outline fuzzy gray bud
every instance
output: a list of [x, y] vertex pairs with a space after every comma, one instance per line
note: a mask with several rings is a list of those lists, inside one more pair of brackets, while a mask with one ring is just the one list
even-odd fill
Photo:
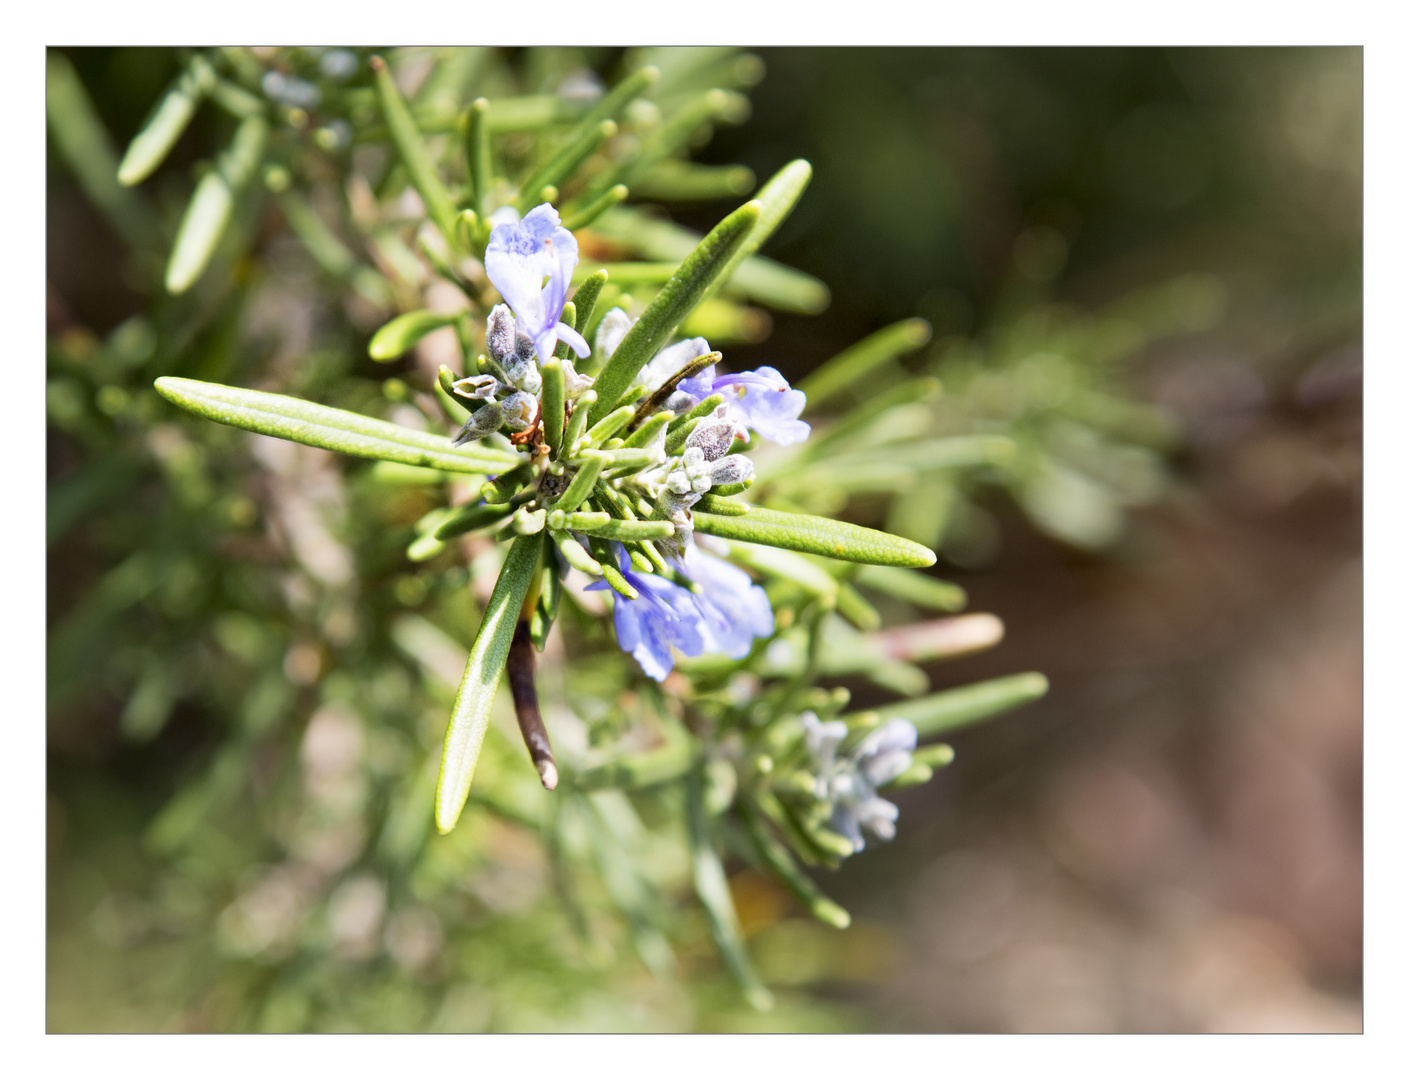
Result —
[[487, 320], [486, 339], [486, 347], [490, 357], [502, 368], [507, 370], [515, 365], [515, 349], [516, 323], [509, 307], [503, 303], [493, 308]]
[[735, 440], [737, 432], [737, 425], [727, 420], [709, 419], [697, 425], [686, 440], [686, 448], [698, 448], [706, 461], [713, 461], [724, 456]]
[[718, 486], [744, 482], [754, 474], [754, 465], [751, 459], [741, 454], [732, 454], [711, 463], [709, 476], [712, 484]]
[[453, 445], [461, 445], [468, 442], [480, 439], [497, 430], [503, 422], [503, 408], [496, 402], [490, 401], [481, 407], [472, 415], [452, 441]]

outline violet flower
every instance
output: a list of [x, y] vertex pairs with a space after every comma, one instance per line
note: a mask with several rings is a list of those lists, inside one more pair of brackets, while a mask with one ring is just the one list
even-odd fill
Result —
[[[704, 618], [692, 592], [660, 576], [635, 570], [620, 544], [614, 544], [620, 570], [628, 582], [640, 595], [634, 600], [614, 593], [614, 623], [619, 647], [633, 655], [647, 674], [658, 682], [664, 680], [673, 669], [674, 661], [671, 645], [687, 656], [697, 656], [705, 652]], [[587, 587], [589, 591], [610, 589], [606, 581], [597, 581]]]
[[877, 789], [895, 779], [911, 767], [917, 735], [914, 725], [904, 719], [894, 718], [870, 734], [849, 755], [839, 756], [837, 750], [848, 733], [847, 725], [841, 721], [821, 722], [813, 712], [801, 716], [814, 766], [817, 798], [831, 806], [830, 827], [848, 840], [855, 851], [864, 850], [863, 826], [879, 839], [888, 840], [894, 838], [898, 807], [877, 795]]
[[[689, 378], [682, 380], [664, 406], [681, 415], [712, 394], [723, 393], [730, 417], [764, 438], [784, 446], [806, 440], [810, 434], [810, 425], [798, 419], [807, 402], [803, 391], [792, 389], [786, 379], [773, 367], [762, 367], [755, 371], [718, 375], [712, 365]], [[698, 337], [678, 342], [664, 349], [645, 365], [636, 379], [652, 391], [658, 389], [689, 363], [711, 351], [706, 339]], [[599, 330], [598, 347], [606, 348], [604, 359], [613, 351], [632, 323], [618, 308], [608, 314], [613, 329], [606, 336]]]
[[770, 636], [774, 628], [774, 619], [765, 591], [753, 582], [747, 573], [723, 560], [707, 554], [696, 545], [688, 549], [685, 561], [685, 573], [703, 588], [703, 593], [694, 595], [703, 616], [703, 629], [706, 640], [705, 652], [720, 653], [736, 660], [741, 659], [751, 650], [753, 638]]
[[[620, 571], [640, 596], [634, 600], [614, 594], [614, 622], [619, 646], [634, 656], [648, 676], [662, 682], [674, 668], [672, 646], [688, 657], [717, 652], [736, 660], [746, 656], [755, 637], [767, 636], [773, 632], [773, 616], [765, 593], [741, 569], [691, 548], [682, 569], [685, 574], [704, 588], [698, 594], [658, 575], [635, 570], [620, 544], [613, 544]], [[589, 591], [609, 589], [604, 580], [588, 586]]]
[[580, 358], [591, 352], [584, 338], [560, 319], [573, 269], [578, 261], [578, 244], [572, 233], [561, 225], [557, 211], [547, 202], [529, 211], [521, 220], [512, 206], [503, 208], [493, 215], [494, 226], [484, 259], [486, 273], [516, 316], [517, 329], [532, 339], [540, 364], [551, 358], [561, 337]]

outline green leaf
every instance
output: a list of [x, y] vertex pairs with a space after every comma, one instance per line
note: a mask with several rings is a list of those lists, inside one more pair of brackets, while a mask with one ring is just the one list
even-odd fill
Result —
[[116, 178], [117, 158], [108, 133], [72, 63], [61, 53], [50, 50], [46, 58], [46, 108], [48, 124], [58, 153], [76, 178], [85, 195], [103, 214], [130, 247], [144, 247], [152, 242], [157, 233], [156, 222], [149, 208], [137, 193], [119, 184]]
[[673, 728], [667, 727], [667, 745], [655, 750], [633, 755], [625, 755], [582, 771], [572, 778], [572, 785], [579, 790], [628, 789], [648, 787], [678, 779], [688, 772], [696, 757], [694, 740]]
[[458, 315], [436, 313], [424, 310], [418, 310], [398, 316], [384, 325], [373, 335], [368, 347], [368, 354], [372, 359], [383, 362], [395, 360], [413, 347], [423, 338], [435, 330], [452, 325], [457, 321]]
[[635, 99], [655, 84], [659, 77], [659, 70], [652, 66], [646, 66], [634, 72], [622, 80], [591, 107], [579, 123], [584, 127], [594, 125], [606, 119], [615, 118]]
[[542, 381], [541, 404], [543, 438], [555, 458], [558, 454], [564, 432], [566, 395], [565, 378], [561, 360], [553, 359], [542, 365]]
[[[872, 711], [883, 721], [896, 717], [910, 720], [922, 739], [978, 722], [1041, 698], [1045, 695], [1049, 687], [1048, 679], [1040, 673], [1030, 672], [986, 681], [909, 701], [897, 702]], [[851, 724], [864, 714], [853, 714], [842, 718]]]
[[584, 531], [607, 539], [622, 540], [652, 540], [663, 539], [674, 535], [674, 525], [668, 521], [646, 520], [630, 520], [610, 519], [604, 524]]
[[587, 325], [593, 314], [600, 294], [608, 279], [607, 271], [600, 270], [585, 279], [573, 294], [572, 301], [574, 306], [575, 318], [574, 326], [577, 331], [585, 336]]
[[[785, 166], [768, 181], [755, 197], [761, 208], [759, 218], [746, 240], [733, 254], [705, 296], [711, 296], [728, 283], [743, 262], [755, 253], [791, 212], [809, 183], [813, 169], [806, 160], [797, 159]], [[820, 306], [825, 307], [825, 298]]]
[[708, 817], [704, 806], [702, 768], [697, 766], [689, 775], [687, 781], [687, 806], [692, 866], [695, 889], [705, 910], [715, 942], [726, 965], [753, 1007], [762, 1012], [772, 1008], [773, 998], [754, 971], [742, 939], [742, 933], [723, 866], [710, 838]]
[[413, 185], [421, 197], [431, 218], [448, 244], [456, 244], [457, 238], [455, 223], [457, 210], [443, 184], [422, 138], [421, 133], [392, 77], [389, 67], [380, 57], [374, 57], [371, 62], [375, 73], [377, 96], [392, 141]]
[[161, 163], [187, 126], [204, 96], [211, 91], [216, 81], [215, 71], [204, 57], [198, 54], [192, 58], [188, 67], [169, 87], [152, 116], [131, 142], [118, 169], [118, 180], [124, 186], [133, 186], [147, 178]]
[[[697, 531], [731, 540], [738, 540], [798, 551], [854, 562], [906, 567], [931, 566], [937, 558], [933, 552], [919, 544], [875, 530], [816, 516], [787, 513], [749, 506], [743, 515], [715, 512], [716, 503], [707, 494], [694, 509], [694, 526]], [[722, 509], [735, 511], [740, 503]]]
[[470, 504], [455, 509], [453, 514], [440, 523], [433, 534], [436, 539], [444, 541], [474, 530], [487, 527], [501, 522], [519, 508], [512, 500], [506, 504], [486, 504], [482, 503]]
[[659, 163], [636, 182], [635, 187], [638, 196], [648, 199], [669, 202], [703, 201], [728, 198], [733, 199], [748, 195], [753, 189], [756, 181], [753, 171], [744, 165], [709, 166], [669, 159]]
[[214, 168], [201, 179], [182, 219], [167, 267], [165, 283], [169, 293], [180, 294], [190, 288], [205, 270], [230, 220], [236, 197], [247, 185], [261, 160], [268, 131], [267, 122], [261, 117], [250, 117], [240, 124], [229, 148], [219, 156]]
[[[839, 590], [839, 583], [819, 565], [797, 554], [778, 548], [736, 541], [729, 545], [731, 555], [738, 561], [751, 568], [794, 583], [815, 596], [837, 597]], [[747, 510], [746, 504], [736, 503], [741, 507]]]
[[[805, 314], [815, 314], [826, 308], [830, 298], [826, 285], [816, 278], [759, 255], [751, 255], [732, 272], [726, 287], [728, 292], [777, 309]], [[650, 217], [641, 211], [628, 207], [618, 207], [605, 214], [594, 225], [594, 230], [650, 260], [679, 261], [695, 248], [701, 238], [697, 233], [668, 221]]]
[[441, 834], [449, 832], [457, 822], [467, 798], [489, 720], [490, 712], [506, 662], [518, 617], [536, 573], [543, 542], [542, 532], [517, 538], [508, 553], [485, 612], [458, 689], [444, 743], [436, 795], [436, 824]]
[[850, 926], [851, 918], [848, 912], [825, 895], [797, 865], [785, 846], [773, 836], [762, 816], [744, 797], [738, 801], [739, 813], [749, 837], [763, 862], [815, 918], [840, 930]]
[[545, 187], [560, 188], [591, 155], [617, 132], [617, 124], [608, 118], [575, 131], [559, 152], [543, 164], [523, 182], [517, 202], [520, 212], [525, 213], [543, 201], [542, 193]]
[[844, 390], [855, 386], [882, 366], [930, 341], [931, 331], [929, 324], [924, 319], [912, 318], [893, 324], [876, 332], [829, 360], [802, 380], [797, 387], [807, 395], [810, 410]]
[[861, 569], [854, 579], [857, 584], [920, 606], [946, 612], [962, 611], [967, 602], [966, 593], [961, 587], [913, 570], [884, 566], [869, 566]]
[[522, 456], [482, 446], [454, 447], [447, 438], [287, 396], [174, 377], [156, 379], [155, 389], [174, 404], [220, 423], [342, 453], [459, 473], [495, 473], [518, 464]]
[[572, 480], [562, 494], [552, 505], [551, 509], [559, 509], [568, 512], [575, 511], [590, 494], [608, 459], [604, 452], [588, 450], [578, 456], [582, 462]]
[[599, 397], [592, 414], [598, 417], [609, 414], [646, 362], [668, 342], [675, 329], [697, 304], [736, 251], [747, 239], [761, 212], [761, 205], [751, 200], [723, 220], [681, 264], [679, 269], [657, 294], [640, 318], [627, 333], [597, 377], [595, 387]]
[[629, 193], [627, 185], [617, 184], [586, 204], [565, 214], [562, 220], [564, 226], [570, 230], [575, 230], [593, 223], [604, 213], [623, 201]]
[[465, 152], [471, 192], [471, 204], [480, 222], [486, 222], [485, 205], [485, 196], [493, 179], [489, 145], [487, 115], [491, 103], [485, 98], [478, 98], [468, 108], [465, 124]]

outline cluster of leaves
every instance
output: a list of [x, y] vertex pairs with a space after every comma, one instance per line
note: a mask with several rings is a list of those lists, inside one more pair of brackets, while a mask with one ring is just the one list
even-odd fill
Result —
[[[672, 335], [753, 341], [767, 321], [753, 304], [806, 313], [828, 302], [821, 283], [755, 254], [806, 185], [805, 164], [787, 169], [705, 239], [623, 200], [734, 197], [753, 187], [747, 170], [693, 166], [685, 155], [708, 124], [742, 119], [757, 59], [729, 50], [664, 50], [636, 55], [609, 91], [564, 50], [512, 60], [490, 50], [408, 50], [381, 61], [357, 52], [222, 50], [195, 54], [120, 162], [65, 58], [50, 57], [50, 127], [67, 163], [151, 276], [152, 306], [101, 341], [75, 325], [53, 337], [48, 408], [70, 466], [50, 494], [50, 545], [91, 548], [102, 574], [82, 585], [51, 636], [50, 699], [57, 744], [82, 739], [85, 703], [120, 700], [120, 731], [134, 743], [156, 739], [183, 712], [207, 725], [207, 762], [172, 793], [146, 829], [147, 851], [176, 890], [149, 890], [118, 934], [196, 933], [209, 926], [226, 965], [192, 1025], [319, 1027], [340, 1011], [366, 1016], [377, 968], [395, 973], [407, 1026], [573, 1024], [577, 1004], [514, 1015], [515, 985], [555, 984], [550, 1000], [567, 1002], [590, 981], [633, 977], [611, 944], [624, 935], [656, 975], [700, 968], [696, 942], [706, 929], [752, 1004], [770, 1000], [745, 951], [725, 871], [728, 860], [757, 867], [828, 925], [849, 921], [798, 863], [832, 867], [851, 850], [821, 815], [800, 715], [846, 725], [845, 752], [895, 716], [930, 738], [1041, 696], [1045, 680], [1025, 674], [851, 714], [847, 690], [818, 681], [859, 678], [909, 697], [929, 689], [922, 663], [996, 644], [1002, 627], [991, 615], [955, 616], [881, 629], [878, 597], [896, 611], [961, 611], [962, 590], [906, 567], [931, 563], [958, 492], [986, 481], [1039, 490], [1052, 453], [1083, 453], [1072, 424], [1138, 445], [1159, 445], [1140, 412], [1091, 388], [1052, 408], [1032, 335], [1053, 364], [1111, 360], [1096, 331], [1023, 324], [997, 366], [953, 349], [937, 362], [949, 395], [897, 364], [929, 334], [918, 321], [896, 325], [829, 362], [801, 387], [835, 414], [806, 444], [760, 455], [750, 499], [705, 495], [692, 518], [764, 582], [776, 625], [744, 658], [696, 657], [658, 686], [613, 647], [597, 596], [563, 589], [538, 556], [544, 531], [597, 533], [637, 545], [643, 558], [669, 522], [589, 482], [593, 519], [547, 520], [580, 507], [540, 506], [508, 443], [456, 446], [445, 435], [466, 419], [437, 363], [406, 364], [445, 332], [467, 374], [481, 351], [491, 288], [481, 267], [492, 207], [556, 203], [587, 254], [569, 321], [589, 337], [610, 305], [641, 314], [639, 340], [596, 374], [596, 431], [550, 423], [549, 462], [604, 475], [630, 467], [625, 424], [669, 438], [674, 417], [619, 404], [635, 373]], [[260, 353], [244, 336], [252, 303], [289, 284], [251, 258], [273, 204], [319, 274], [302, 286], [327, 319], [295, 355]], [[512, 737], [513, 713], [493, 694], [520, 606], [534, 594], [543, 695], [564, 768], [561, 788], [547, 795]], [[131, 186], [153, 173], [205, 99], [234, 118], [230, 146], [199, 179], [188, 205], [165, 218]], [[453, 765], [445, 829], [470, 800], [459, 829], [435, 836], [436, 753], [453, 695], [452, 734], [473, 729], [475, 750]], [[164, 396], [223, 423], [379, 461], [344, 473], [321, 455], [244, 436], [176, 418], [150, 387], [158, 377]], [[891, 527], [920, 545], [797, 512], [835, 513], [851, 494], [904, 493], [890, 505]], [[894, 786], [923, 782], [953, 754], [942, 743], [919, 751]], [[493, 984], [492, 1014], [464, 1020], [457, 988]], [[376, 326], [370, 358], [401, 364], [392, 378], [359, 375], [361, 330]], [[467, 648], [486, 692], [456, 695]], [[338, 407], [212, 383], [270, 384]], [[856, 386], [890, 378], [878, 395], [856, 403]], [[1088, 469], [1115, 461], [1097, 446]], [[345, 961], [363, 974], [338, 984]], [[700, 908], [677, 904], [692, 886]]]

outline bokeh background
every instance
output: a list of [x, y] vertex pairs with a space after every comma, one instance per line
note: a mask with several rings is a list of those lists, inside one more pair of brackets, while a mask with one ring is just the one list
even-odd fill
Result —
[[[225, 609], [239, 582], [204, 590], [168, 577], [145, 588], [132, 552], [200, 576], [207, 561], [274, 560], [241, 526], [245, 496], [193, 495], [181, 485], [299, 487], [307, 505], [350, 498], [303, 458], [268, 456], [254, 472], [234, 439], [219, 442], [197, 479], [188, 444], [165, 427], [149, 440], [155, 467], [114, 460], [82, 489], [71, 482], [95, 453], [84, 431], [127, 408], [72, 376], [97, 351], [150, 378], [166, 372], [132, 320], [154, 304], [125, 244], [51, 147], [47, 209], [50, 377], [49, 1023], [51, 1030], [462, 1029], [1041, 1031], [1357, 1031], [1361, 1021], [1361, 53], [1355, 49], [925, 49], [763, 49], [748, 121], [718, 128], [695, 160], [748, 166], [761, 178], [798, 156], [813, 162], [814, 183], [766, 252], [827, 282], [833, 302], [820, 316], [773, 314], [768, 337], [730, 351], [735, 366], [774, 365], [794, 381], [863, 334], [915, 314], [935, 328], [928, 355], [994, 337], [1037, 306], [1100, 313], [1140, 289], [1194, 274], [1215, 299], [1197, 326], [1137, 349], [1124, 372], [1131, 396], [1162, 410], [1174, 429], [1161, 488], [1102, 544], [1065, 543], [999, 489], [978, 490], [945, 540], [940, 569], [1007, 626], [998, 649], [930, 669], [936, 689], [1019, 670], [1043, 670], [1053, 686], [1043, 702], [956, 736], [957, 761], [927, 786], [900, 793], [899, 837], [847, 862], [827, 886], [858, 918], [846, 933], [812, 925], [763, 879], [743, 869], [730, 882], [763, 977], [781, 993], [778, 1013], [750, 1015], [683, 925], [685, 976], [663, 987], [627, 952], [587, 965], [564, 960], [542, 861], [510, 826], [484, 825], [477, 861], [443, 870], [473, 878], [467, 962], [438, 969], [453, 932], [422, 909], [389, 912], [375, 885], [354, 878], [333, 898], [321, 961], [260, 953], [232, 915], [232, 897], [256, 895], [275, 922], [307, 884], [257, 876], [264, 853], [240, 844], [240, 803], [186, 811], [232, 815], [225, 829], [202, 833], [171, 816], [171, 798], [194, 778], [219, 775], [219, 732], [240, 724], [301, 739], [319, 715], [330, 766], [303, 749], [304, 781], [335, 789], [343, 728], [307, 694], [320, 662], [293, 634], [276, 648]], [[301, 365], [364, 376], [367, 327], [309, 301], [276, 221], [264, 224], [240, 302], [221, 305], [191, 336], [201, 377], [239, 381], [241, 371], [283, 371], [299, 393]], [[98, 49], [65, 52], [119, 148], [179, 68], [172, 50]], [[296, 690], [192, 696], [134, 675], [155, 652], [179, 667], [212, 663], [184, 647], [206, 633], [246, 660], [245, 684], [271, 663]], [[193, 163], [219, 150], [225, 129], [203, 111], [154, 181], [157, 199], [180, 205]], [[390, 608], [419, 602], [390, 543], [380, 593], [367, 585], [359, 603]], [[175, 530], [165, 505], [218, 505], [230, 538], [200, 517]], [[706, 230], [731, 202], [677, 208], [676, 220]], [[409, 750], [388, 736], [367, 749], [394, 773]], [[598, 49], [579, 60], [610, 73], [622, 53]], [[354, 489], [352, 507], [381, 505]]]

